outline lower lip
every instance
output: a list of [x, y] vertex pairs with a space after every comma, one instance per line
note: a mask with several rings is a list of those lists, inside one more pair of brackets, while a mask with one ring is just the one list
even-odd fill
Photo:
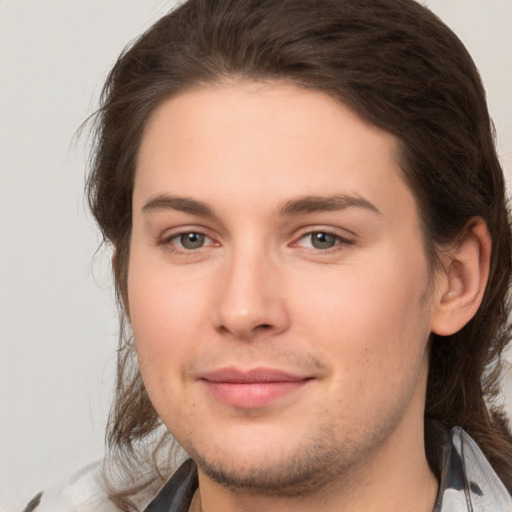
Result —
[[255, 409], [265, 407], [277, 400], [296, 391], [306, 385], [310, 379], [293, 381], [263, 382], [239, 383], [233, 383], [204, 381], [209, 391], [217, 400], [228, 405], [240, 408], [249, 409]]

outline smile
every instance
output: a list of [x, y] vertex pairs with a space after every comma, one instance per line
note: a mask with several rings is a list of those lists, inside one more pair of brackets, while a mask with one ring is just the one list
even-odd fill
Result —
[[255, 409], [265, 407], [282, 397], [290, 394], [306, 385], [313, 378], [295, 375], [277, 370], [261, 368], [249, 371], [242, 371], [232, 368], [227, 368], [204, 374], [200, 379], [205, 385], [208, 391], [213, 397], [221, 402], [234, 407], [248, 409]]

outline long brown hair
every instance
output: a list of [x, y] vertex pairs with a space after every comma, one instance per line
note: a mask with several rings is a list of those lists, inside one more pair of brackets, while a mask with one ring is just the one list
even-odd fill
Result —
[[189, 0], [165, 16], [122, 53], [107, 79], [96, 119], [96, 141], [88, 187], [89, 204], [105, 238], [114, 248], [113, 266], [122, 319], [118, 364], [117, 392], [109, 423], [108, 441], [117, 465], [133, 477], [123, 490], [112, 492], [112, 499], [123, 509], [133, 508], [133, 496], [166, 478], [171, 469], [150, 463], [145, 476], [135, 472], [143, 457], [154, 462], [171, 442], [146, 394], [138, 369], [127, 322], [127, 270], [129, 261], [133, 181], [141, 135], [147, 119], [162, 101], [194, 85], [215, 83], [224, 79], [277, 80], [324, 92], [340, 101], [367, 121], [395, 135], [401, 146], [401, 168], [418, 204], [427, 254], [433, 269], [436, 264], [437, 247], [458, 237], [471, 217], [480, 216], [487, 224], [493, 243], [490, 274], [483, 302], [476, 315], [459, 333], [445, 337], [432, 335], [426, 411], [426, 448], [430, 466], [438, 472], [436, 446], [445, 426], [460, 425], [474, 437], [508, 488], [512, 490], [512, 438], [496, 400], [501, 354], [509, 340], [508, 295], [511, 273], [511, 237], [502, 170], [495, 151], [492, 125], [487, 108], [484, 90], [475, 65], [460, 40], [433, 13], [413, 0]]

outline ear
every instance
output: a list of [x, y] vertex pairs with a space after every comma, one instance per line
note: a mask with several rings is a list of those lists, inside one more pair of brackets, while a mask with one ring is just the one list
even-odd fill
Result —
[[442, 269], [437, 272], [434, 309], [431, 319], [431, 331], [439, 335], [446, 336], [456, 333], [473, 318], [481, 303], [488, 279], [492, 243], [487, 227], [483, 219], [479, 217], [470, 220], [454, 246], [441, 251]]

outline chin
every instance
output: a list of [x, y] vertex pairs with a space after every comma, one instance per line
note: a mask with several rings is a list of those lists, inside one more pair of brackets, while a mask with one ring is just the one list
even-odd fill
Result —
[[310, 436], [298, 436], [291, 438], [289, 425], [287, 435], [271, 442], [268, 437], [264, 440], [258, 440], [248, 435], [245, 441], [238, 442], [234, 440], [214, 446], [210, 441], [205, 450], [193, 445], [186, 448], [187, 452], [196, 463], [200, 472], [213, 481], [229, 489], [256, 493], [261, 495], [286, 496], [297, 496], [310, 494], [336, 481], [344, 480], [347, 485], [351, 479], [352, 469], [364, 459], [366, 451], [371, 451], [379, 441], [375, 439], [356, 440], [346, 437], [340, 440], [340, 433], [322, 431], [315, 440]]
[[270, 495], [295, 496], [308, 494], [327, 485], [333, 478], [333, 467], [336, 457], [320, 457], [318, 452], [299, 451], [293, 455], [277, 457], [274, 452], [273, 457], [265, 456], [265, 453], [253, 458], [247, 457], [244, 460], [224, 457], [203, 457], [196, 453], [191, 454], [198, 466], [199, 470], [216, 483], [233, 490], [240, 490], [257, 493], [261, 495]]

